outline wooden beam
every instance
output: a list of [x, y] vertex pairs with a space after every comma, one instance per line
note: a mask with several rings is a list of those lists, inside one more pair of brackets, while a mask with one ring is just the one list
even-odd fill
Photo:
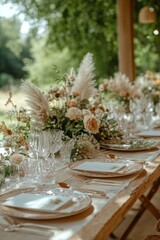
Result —
[[133, 23], [134, 4], [134, 0], [117, 0], [117, 21], [118, 41], [118, 49], [119, 67], [119, 71], [127, 75], [132, 83], [135, 79], [135, 72], [134, 53], [134, 47], [133, 40], [134, 36]]

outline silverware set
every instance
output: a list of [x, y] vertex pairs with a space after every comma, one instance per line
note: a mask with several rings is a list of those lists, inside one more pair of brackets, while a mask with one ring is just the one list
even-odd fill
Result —
[[2, 216], [5, 221], [5, 223], [1, 223], [0, 226], [4, 231], [8, 232], [12, 232], [17, 231], [24, 232], [28, 233], [33, 234], [44, 236], [52, 236], [54, 235], [54, 231], [59, 231], [63, 230], [63, 228], [55, 226], [45, 225], [35, 223], [27, 222], [21, 222], [23, 223], [17, 222], [17, 220], [16, 219], [10, 216], [5, 215], [3, 216]]
[[80, 186], [78, 187], [77, 185], [76, 187], [72, 186], [65, 182], [60, 182], [58, 183], [60, 187], [65, 188], [69, 188], [75, 190], [80, 191], [89, 195], [93, 197], [106, 197], [107, 199], [106, 193], [103, 191], [90, 189], [86, 189]]

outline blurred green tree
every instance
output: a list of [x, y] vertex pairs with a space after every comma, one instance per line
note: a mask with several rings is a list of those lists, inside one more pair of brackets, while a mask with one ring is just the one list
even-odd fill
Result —
[[33, 59], [26, 59], [25, 64], [25, 70], [27, 71], [29, 80], [30, 80], [35, 83], [39, 86], [49, 85], [53, 85], [53, 81], [56, 82], [61, 81], [63, 78], [65, 73], [69, 71], [71, 67], [76, 67], [79, 63], [72, 59], [70, 55], [69, 50], [67, 47], [62, 49], [63, 50], [59, 50], [56, 44], [46, 44], [46, 38], [44, 37], [42, 38], [37, 36], [36, 38], [32, 40], [31, 54]]
[[[39, 28], [44, 30], [43, 35], [47, 38], [46, 45], [55, 47], [55, 43], [62, 53], [67, 47], [70, 59], [74, 59], [79, 62], [87, 51], [91, 51], [94, 55], [97, 77], [101, 77], [101, 78], [110, 76], [118, 70], [118, 56], [117, 33], [117, 1], [107, 0], [108, 1], [100, 0], [68, 0], [64, 1], [58, 0], [0, 0], [3, 3], [11, 2], [18, 5], [21, 12], [25, 13], [28, 18], [32, 20]], [[134, 17], [135, 36], [134, 40], [135, 46], [135, 59], [137, 71], [137, 75], [144, 72], [148, 69], [155, 71], [160, 71], [160, 67], [158, 61], [160, 54], [159, 34], [157, 35], [153, 33], [155, 29], [160, 32], [159, 25], [160, 27], [160, 2], [156, 0], [135, 0]], [[158, 19], [157, 23], [143, 25], [138, 22], [138, 14], [141, 8], [146, 5], [154, 7], [157, 13]], [[37, 51], [36, 61], [40, 61], [41, 55], [38, 59], [38, 53]]]
[[14, 84], [19, 83], [20, 79], [24, 78], [26, 75], [26, 71], [23, 69], [24, 65], [24, 58], [29, 58], [30, 56], [30, 51], [29, 53], [30, 46], [30, 42], [26, 40], [28, 39], [23, 39], [20, 34], [21, 22], [15, 17], [9, 19], [3, 18], [1, 16], [0, 21], [0, 87], [10, 84], [14, 82]]
[[[33, 20], [37, 20], [37, 24], [42, 25], [43, 23], [50, 44], [55, 43], [62, 51], [66, 46], [69, 50], [70, 55], [74, 59], [78, 59], [79, 62], [87, 52], [91, 52], [94, 54], [96, 70], [97, 75], [103, 77], [107, 75], [110, 75], [118, 69], [117, 42], [116, 19], [116, 3], [111, 0], [103, 1], [105, 0], [69, 0], [65, 1], [57, 0], [10, 0], [13, 4], [18, 4], [21, 12], [23, 12]], [[5, 0], [0, 0], [3, 2], [9, 2]]]

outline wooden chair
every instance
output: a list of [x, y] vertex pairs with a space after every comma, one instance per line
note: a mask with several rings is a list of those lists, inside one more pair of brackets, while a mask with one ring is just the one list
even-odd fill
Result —
[[159, 233], [160, 231], [160, 219], [159, 219], [155, 227], [155, 228]]
[[160, 240], [160, 235], [150, 235], [148, 236], [143, 240]]
[[[150, 235], [148, 236], [143, 240], [160, 240], [160, 235]], [[159, 219], [155, 227], [155, 228], [159, 233], [160, 231], [160, 219]]]
[[[128, 236], [141, 217], [145, 211], [146, 209], [150, 211], [153, 216], [158, 220], [159, 220], [160, 220], [160, 213], [159, 209], [156, 208], [151, 202], [152, 197], [153, 197], [158, 190], [160, 185], [160, 176], [154, 183], [149, 192], [146, 196], [142, 195], [139, 199], [141, 201], [141, 205], [139, 210], [132, 221], [127, 228], [121, 237], [120, 240], [126, 240]], [[160, 239], [160, 235], [151, 236], [155, 238], [147, 238], [144, 240], [158, 240]], [[156, 230], [160, 228], [160, 225], [159, 221], [158, 221], [157, 225]], [[158, 238], [155, 237], [159, 236], [158, 237]]]

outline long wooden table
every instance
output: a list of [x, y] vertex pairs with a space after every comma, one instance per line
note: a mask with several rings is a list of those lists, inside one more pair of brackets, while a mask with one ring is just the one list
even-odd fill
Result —
[[[160, 176], [160, 156], [157, 156], [154, 160], [149, 163], [143, 170], [136, 175], [130, 176], [125, 179], [124, 177], [124, 181], [130, 183], [119, 191], [117, 189], [117, 194], [109, 198], [100, 198], [92, 197], [92, 206], [87, 210], [77, 215], [61, 219], [50, 220], [40, 221], [41, 223], [50, 225], [59, 226], [65, 230], [59, 231], [55, 231], [54, 235], [51, 238], [35, 236], [28, 234], [17, 232], [11, 233], [7, 233], [3, 231], [0, 231], [0, 239], [9, 240], [14, 238], [18, 240], [22, 239], [22, 235], [24, 240], [32, 239], [37, 240], [41, 239], [64, 240], [103, 240], [107, 238], [114, 230], [123, 219], [127, 213], [138, 199], [145, 193]], [[76, 176], [67, 169], [58, 172], [57, 177], [57, 181], [70, 181], [73, 177], [73, 186]], [[106, 187], [107, 185], [107, 179], [106, 181]]]
[[157, 157], [156, 161], [145, 169], [146, 173], [145, 172], [141, 172], [141, 174], [134, 180], [123, 190], [114, 197], [110, 202], [106, 204], [98, 214], [85, 226], [77, 233], [71, 238], [72, 240], [76, 239], [76, 240], [80, 239], [87, 240], [94, 240], [92, 239], [98, 240], [103, 239], [109, 235], [123, 219], [125, 215], [131, 208], [135, 202], [139, 199], [141, 195], [145, 193], [154, 182], [155, 181], [160, 177], [160, 157]]

